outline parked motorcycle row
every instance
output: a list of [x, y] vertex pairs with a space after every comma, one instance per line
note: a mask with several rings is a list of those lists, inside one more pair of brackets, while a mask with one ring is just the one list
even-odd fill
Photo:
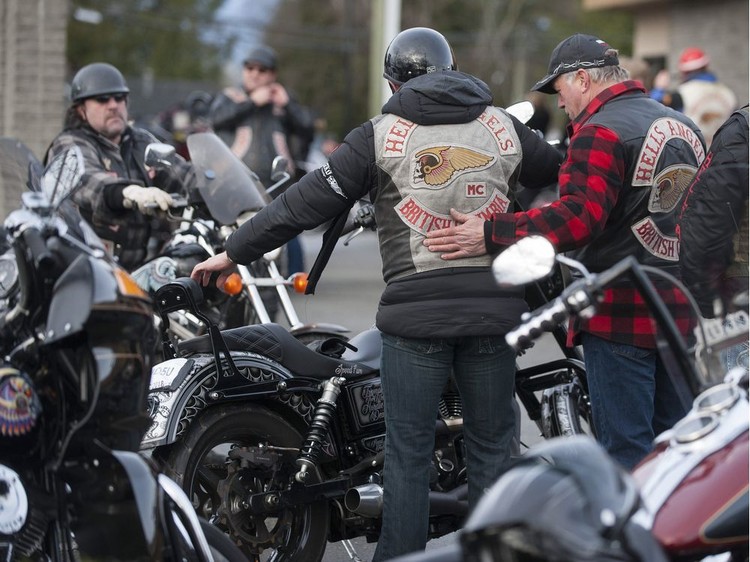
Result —
[[[83, 159], [77, 148], [55, 157], [43, 175], [37, 162], [29, 159], [18, 163], [17, 169], [27, 168], [29, 190], [23, 193], [21, 208], [12, 212], [4, 223], [11, 252], [2, 258], [3, 307], [0, 313], [0, 345], [3, 359], [0, 368], [0, 551], [4, 560], [241, 560], [245, 559], [228, 537], [197, 516], [183, 490], [137, 452], [149, 420], [143, 408], [155, 355], [158, 332], [149, 300], [131, 277], [114, 263], [97, 236], [72, 207], [69, 198], [83, 174]], [[21, 149], [0, 156], [28, 156], [29, 151]]]
[[[304, 285], [304, 277], [281, 275], [276, 251], [250, 267], [238, 266], [238, 281], [225, 292], [203, 288], [188, 278], [193, 265], [220, 251], [227, 236], [268, 202], [267, 191], [213, 133], [196, 133], [187, 139], [197, 181], [172, 211], [177, 226], [158, 256], [131, 275], [120, 269], [68, 201], [82, 173], [80, 155], [69, 150], [43, 169], [23, 146], [0, 143], [0, 168], [14, 170], [26, 187], [21, 207], [4, 222], [11, 251], [0, 257], [0, 395], [0, 551], [5, 559], [224, 560], [321, 561], [328, 542], [378, 539], [383, 496], [382, 467], [385, 430], [379, 373], [380, 335], [375, 328], [353, 336], [341, 325], [300, 323], [289, 295], [290, 288]], [[629, 259], [596, 276], [581, 269], [579, 281], [564, 283], [560, 265], [579, 267], [532, 237], [501, 253], [492, 267], [498, 284], [525, 286], [533, 311], [507, 339], [522, 354], [542, 333], [551, 332], [565, 358], [517, 370], [516, 399], [546, 441], [527, 450], [519, 433], [514, 444], [517, 463], [488, 493], [472, 514], [468, 514], [465, 447], [460, 396], [452, 381], [445, 387], [436, 420], [430, 498], [430, 538], [458, 532], [449, 548], [414, 555], [407, 560], [553, 560], [570, 550], [577, 560], [697, 560], [720, 553], [746, 561], [748, 545], [748, 375], [722, 371], [711, 360], [721, 348], [747, 337], [747, 313], [737, 313], [729, 323], [697, 328], [694, 341], [684, 342], [663, 310], [644, 269]], [[603, 287], [625, 275], [654, 299], [654, 315], [664, 329], [664, 344], [674, 358], [673, 377], [693, 409], [673, 430], [659, 437], [655, 452], [627, 475], [592, 440], [585, 368], [578, 350], [566, 347], [564, 321], [595, 305]], [[172, 147], [156, 144], [148, 148], [148, 165], [169, 167]], [[349, 228], [373, 228], [366, 212], [351, 212]], [[289, 327], [274, 322], [276, 311], [283, 312]], [[519, 271], [519, 258], [536, 265]], [[288, 179], [280, 173], [274, 190]]]

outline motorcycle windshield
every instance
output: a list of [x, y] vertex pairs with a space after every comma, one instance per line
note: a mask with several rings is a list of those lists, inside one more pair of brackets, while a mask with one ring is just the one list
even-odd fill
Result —
[[0, 185], [7, 191], [18, 186], [25, 186], [30, 189], [39, 190], [38, 186], [43, 169], [42, 165], [30, 149], [23, 143], [17, 139], [10, 137], [0, 137]]
[[243, 212], [261, 210], [270, 200], [265, 188], [256, 175], [239, 160], [216, 134], [209, 132], [191, 134], [187, 139], [188, 150], [196, 173], [198, 189], [212, 217], [221, 224], [226, 225], [234, 224]]

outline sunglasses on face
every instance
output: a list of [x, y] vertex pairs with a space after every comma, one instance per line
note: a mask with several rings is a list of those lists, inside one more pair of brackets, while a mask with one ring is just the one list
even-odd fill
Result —
[[264, 66], [248, 64], [243, 67], [249, 71], [257, 70], [260, 73], [265, 73], [270, 72], [273, 70]]
[[127, 94], [113, 94], [111, 95], [105, 95], [97, 96], [93, 98], [97, 103], [102, 104], [107, 104], [112, 98], [118, 103], [120, 103], [127, 100]]

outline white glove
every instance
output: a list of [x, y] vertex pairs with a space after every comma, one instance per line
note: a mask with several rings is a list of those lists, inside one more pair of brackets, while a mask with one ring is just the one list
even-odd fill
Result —
[[170, 194], [156, 187], [143, 187], [136, 185], [129, 185], [123, 189], [122, 193], [124, 198], [123, 205], [127, 208], [131, 208], [136, 207], [140, 211], [147, 214], [157, 207], [164, 211], [168, 209], [172, 203], [172, 198]]

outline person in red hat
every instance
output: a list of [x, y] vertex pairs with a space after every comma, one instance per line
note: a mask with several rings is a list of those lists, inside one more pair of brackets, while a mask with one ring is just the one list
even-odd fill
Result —
[[733, 92], [725, 85], [720, 82], [714, 73], [709, 71], [710, 58], [706, 52], [696, 47], [688, 47], [683, 50], [678, 61], [678, 69], [681, 75], [682, 84], [677, 88], [683, 103], [683, 112], [700, 127], [708, 146], [711, 143], [713, 136], [721, 125], [737, 107], [737, 101]]

